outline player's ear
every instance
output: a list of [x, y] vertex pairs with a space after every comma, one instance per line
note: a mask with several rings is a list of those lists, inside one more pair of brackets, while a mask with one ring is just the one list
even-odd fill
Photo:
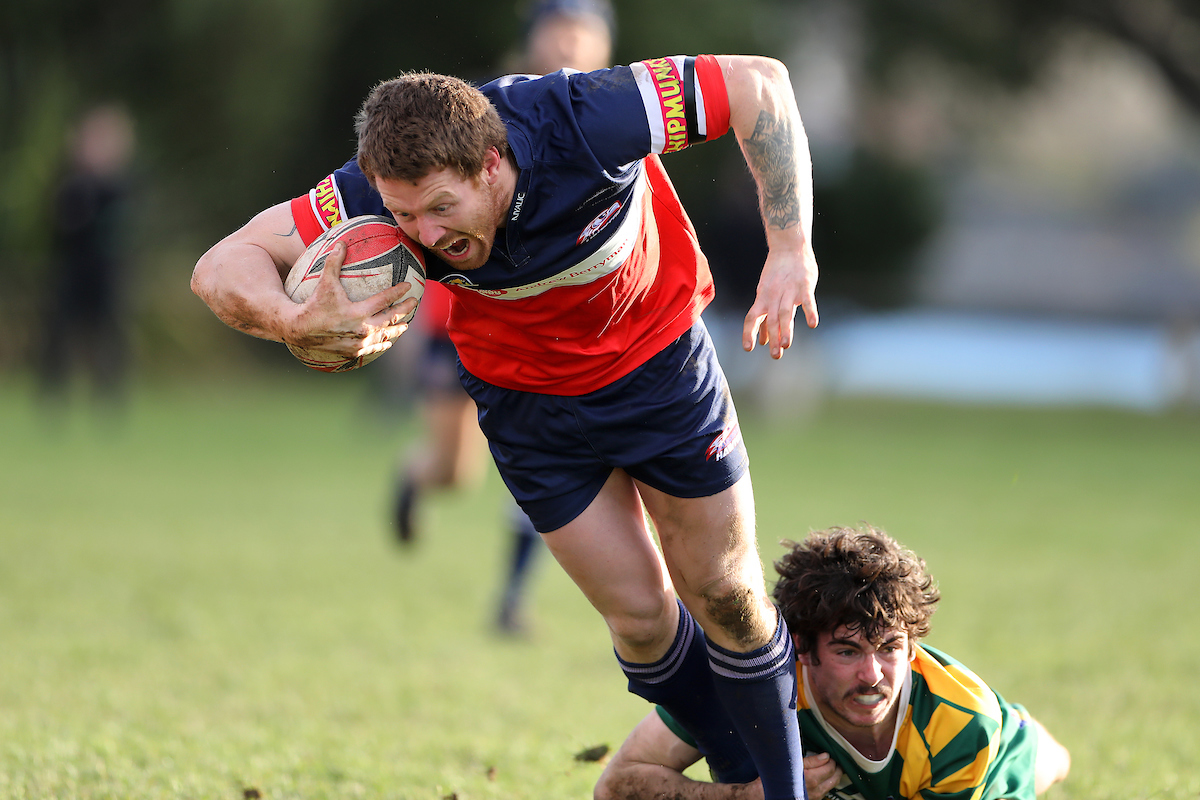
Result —
[[500, 172], [500, 168], [503, 158], [495, 146], [489, 148], [485, 154], [483, 172], [483, 179], [486, 184], [491, 185], [495, 184], [498, 179]]
[[801, 652], [799, 644], [799, 636], [795, 634], [791, 634], [796, 655], [796, 660], [797, 662], [806, 666], [812, 666], [811, 653], [805, 652]]

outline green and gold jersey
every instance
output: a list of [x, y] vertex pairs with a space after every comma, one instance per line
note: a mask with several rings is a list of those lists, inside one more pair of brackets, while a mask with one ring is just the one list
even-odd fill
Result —
[[1006, 798], [1033, 800], [1036, 747], [1035, 727], [1022, 707], [1007, 703], [970, 670], [940, 651], [920, 644], [899, 700], [903, 716], [895, 735], [892, 750], [882, 761], [870, 761], [857, 752], [824, 720], [814, 706], [805, 679], [797, 705], [805, 751], [829, 752], [847, 776], [834, 798], [860, 796], [865, 800], [885, 800], [889, 798], [944, 798], [948, 800], [996, 800]]
[[[835, 800], [899, 800], [903, 798], [962, 800], [1035, 800], [1034, 775], [1037, 744], [1036, 727], [1021, 706], [1007, 703], [968, 668], [936, 649], [920, 644], [899, 698], [902, 716], [889, 754], [880, 761], [867, 760], [823, 719], [812, 700], [802, 666], [798, 712], [805, 753], [829, 752], [845, 774], [838, 787], [826, 796]], [[662, 709], [659, 716], [685, 741], [692, 741]]]

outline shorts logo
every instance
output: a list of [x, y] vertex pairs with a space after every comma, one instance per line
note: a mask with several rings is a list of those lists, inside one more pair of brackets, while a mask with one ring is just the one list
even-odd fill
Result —
[[314, 188], [314, 199], [316, 208], [321, 219], [327, 229], [335, 226], [344, 220], [338, 202], [336, 190], [334, 183], [334, 177], [331, 173]]
[[612, 220], [621, 207], [621, 203], [618, 201], [603, 211], [586, 226], [578, 237], [576, 245], [580, 245], [592, 238]]
[[706, 461], [720, 461], [739, 445], [741, 441], [740, 427], [735, 422], [724, 429], [715, 437], [706, 450]]
[[674, 62], [667, 58], [650, 59], [644, 62], [652, 78], [658, 97], [663, 117], [666, 139], [666, 143], [662, 153], [669, 153], [684, 149], [688, 143], [688, 136], [682, 80]]

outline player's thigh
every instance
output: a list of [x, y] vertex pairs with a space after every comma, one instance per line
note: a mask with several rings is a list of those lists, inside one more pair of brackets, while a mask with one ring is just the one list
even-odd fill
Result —
[[455, 416], [451, 423], [455, 432], [455, 442], [457, 449], [457, 462], [466, 476], [471, 479], [478, 478], [486, 461], [486, 440], [479, 427], [477, 420], [478, 412], [475, 404], [466, 393], [457, 394], [453, 412]]
[[749, 473], [745, 473], [734, 485], [713, 495], [693, 498], [679, 498], [639, 482], [638, 489], [654, 522], [666, 563], [678, 591], [700, 597], [741, 585], [762, 592], [763, 576], [755, 537], [753, 492]]
[[717, 494], [699, 498], [676, 498], [644, 484], [638, 486], [658, 533], [666, 563], [677, 594], [711, 639], [723, 647], [741, 651], [756, 648], [769, 640], [775, 628], [776, 616], [766, 591], [755, 535], [752, 487], [748, 473], [734, 485]]
[[630, 477], [621, 470], [614, 470], [596, 497], [581, 514], [561, 528], [542, 535], [548, 548], [592, 604], [605, 618], [621, 651], [623, 642], [631, 647], [665, 648], [674, 625], [674, 597], [667, 572], [646, 524], [639, 496]]

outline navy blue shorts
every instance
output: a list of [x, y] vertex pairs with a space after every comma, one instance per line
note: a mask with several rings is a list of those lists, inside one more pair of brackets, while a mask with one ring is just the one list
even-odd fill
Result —
[[687, 498], [712, 496], [732, 486], [748, 471], [748, 460], [728, 386], [704, 324], [698, 320], [688, 332], [629, 374], [594, 392], [579, 396], [557, 396], [502, 389], [477, 378], [460, 366], [461, 382], [478, 406], [480, 423], [500, 473], [512, 494], [540, 532], [555, 531], [578, 517], [596, 497], [614, 468], [624, 469], [629, 475], [671, 496]]

